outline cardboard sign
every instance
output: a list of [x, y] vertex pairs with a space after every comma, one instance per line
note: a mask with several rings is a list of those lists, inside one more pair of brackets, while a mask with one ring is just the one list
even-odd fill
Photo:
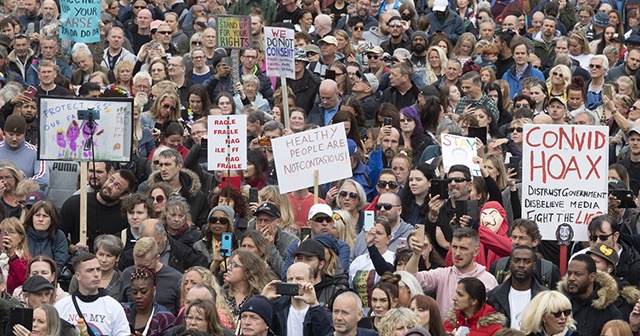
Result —
[[[133, 128], [132, 123], [133, 99], [129, 98], [87, 98], [77, 99], [66, 97], [40, 97], [40, 118], [39, 129], [40, 143], [38, 154], [40, 160], [79, 161], [100, 161], [127, 162], [131, 161]], [[86, 120], [79, 120], [78, 111], [85, 111], [89, 109], [93, 109], [99, 112], [99, 119], [93, 122], [93, 126]]]
[[224, 116], [221, 115], [217, 116], [208, 116], [208, 170], [242, 170], [246, 169], [247, 163], [247, 117], [244, 115], [234, 115]]
[[454, 165], [464, 165], [470, 168], [472, 176], [481, 176], [480, 168], [478, 164], [473, 162], [473, 158], [477, 155], [477, 150], [476, 141], [474, 138], [470, 138], [443, 133], [441, 136], [441, 143], [444, 171], [448, 172], [450, 167]]
[[266, 68], [267, 76], [284, 77], [295, 79], [295, 66], [294, 55], [295, 51], [294, 42], [294, 37], [295, 31], [292, 29], [277, 27], [264, 27], [264, 31], [266, 50], [265, 49], [266, 61]]
[[59, 38], [67, 38], [75, 42], [91, 43], [100, 42], [100, 20], [102, 0], [84, 0], [80, 1], [64, 0], [60, 0], [60, 17]]
[[217, 17], [217, 47], [220, 47], [228, 49], [247, 49], [251, 48], [252, 41], [251, 26], [251, 20], [250, 16], [241, 16], [219, 15]]
[[537, 221], [544, 240], [556, 240], [563, 244], [569, 241], [587, 241], [587, 225], [593, 217], [607, 212], [608, 200], [608, 128], [604, 126], [550, 125], [539, 125], [530, 124], [524, 125], [522, 191], [522, 217]]
[[322, 184], [351, 177], [352, 172], [345, 130], [343, 125], [341, 123], [273, 139], [271, 140], [280, 193], [285, 193], [310, 187], [314, 185], [314, 171], [319, 170], [318, 183]]

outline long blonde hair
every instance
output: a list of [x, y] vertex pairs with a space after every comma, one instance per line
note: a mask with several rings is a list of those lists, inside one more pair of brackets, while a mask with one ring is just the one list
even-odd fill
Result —
[[277, 185], [267, 185], [260, 190], [258, 195], [261, 203], [269, 201], [277, 205], [280, 209], [281, 214], [280, 221], [280, 228], [283, 229], [295, 224], [294, 223], [294, 216], [287, 194], [281, 194]]
[[31, 258], [28, 247], [26, 239], [26, 233], [24, 228], [21, 222], [17, 218], [13, 217], [9, 217], [0, 222], [0, 228], [6, 228], [10, 230], [13, 230], [22, 237], [22, 241], [19, 244], [15, 252], [18, 257], [28, 260]]
[[440, 65], [441, 73], [444, 73], [448, 59], [443, 49], [437, 46], [430, 46], [427, 51], [427, 58], [425, 66], [426, 70], [426, 81], [427, 85], [433, 84], [438, 81], [438, 78], [430, 64], [429, 58], [432, 51], [436, 51], [438, 53], [440, 60]]
[[352, 248], [353, 248], [357, 236], [355, 231], [356, 223], [353, 222], [353, 219], [349, 212], [345, 210], [337, 210], [333, 212], [339, 215], [340, 218], [334, 220], [334, 228], [339, 232], [339, 237], [336, 238], [345, 242]]

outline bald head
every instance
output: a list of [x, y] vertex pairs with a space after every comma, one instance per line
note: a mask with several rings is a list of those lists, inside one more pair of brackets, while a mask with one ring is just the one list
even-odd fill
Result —
[[147, 9], [143, 9], [139, 11], [136, 17], [136, 23], [138, 26], [139, 31], [141, 30], [145, 30], [150, 29], [151, 19], [152, 21], [152, 16], [151, 12]]
[[300, 284], [308, 282], [312, 282], [314, 278], [314, 271], [312, 267], [306, 263], [302, 262], [296, 262], [290, 266], [286, 273], [287, 277], [287, 282], [299, 283]]
[[513, 15], [509, 15], [503, 20], [502, 27], [505, 28], [510, 28], [514, 30], [517, 30], [518, 19], [519, 18]]
[[322, 105], [327, 109], [332, 109], [336, 107], [340, 102], [338, 92], [338, 87], [336, 81], [329, 79], [327, 79], [322, 81], [319, 88], [319, 92]]
[[553, 120], [549, 115], [544, 113], [540, 113], [533, 118], [533, 123], [536, 124], [553, 124]]

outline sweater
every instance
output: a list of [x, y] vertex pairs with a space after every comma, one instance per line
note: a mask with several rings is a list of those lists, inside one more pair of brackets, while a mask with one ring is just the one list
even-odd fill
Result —
[[24, 141], [15, 148], [10, 147], [5, 141], [0, 143], [0, 158], [10, 160], [15, 163], [18, 168], [24, 173], [27, 179], [33, 180], [43, 189], [49, 184], [49, 172], [45, 162], [37, 159], [37, 147], [25, 141]]

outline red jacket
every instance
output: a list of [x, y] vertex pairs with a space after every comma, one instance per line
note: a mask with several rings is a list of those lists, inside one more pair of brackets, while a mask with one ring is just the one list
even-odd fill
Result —
[[460, 311], [450, 310], [444, 323], [444, 328], [447, 333], [454, 333], [454, 330], [461, 326], [467, 326], [470, 331], [469, 336], [492, 336], [506, 325], [507, 321], [506, 316], [501, 313], [496, 312], [489, 304], [485, 303], [471, 318], [466, 318]]
[[[497, 201], [488, 201], [483, 207], [480, 212], [481, 215], [486, 209], [496, 209], [503, 220], [497, 233], [495, 233], [490, 229], [481, 223], [478, 230], [480, 241], [479, 248], [479, 252], [474, 261], [490, 269], [492, 263], [505, 256], [509, 256], [512, 250], [512, 244], [511, 240], [507, 235], [508, 227], [508, 223], [505, 210]], [[445, 260], [445, 266], [453, 266], [451, 252], [448, 251]]]
[[12, 295], [15, 289], [16, 288], [23, 285], [26, 280], [27, 276], [28, 261], [24, 258], [20, 258], [16, 256], [12, 258], [8, 261], [9, 268], [9, 272], [8, 277], [6, 282], [7, 286], [7, 293]]

